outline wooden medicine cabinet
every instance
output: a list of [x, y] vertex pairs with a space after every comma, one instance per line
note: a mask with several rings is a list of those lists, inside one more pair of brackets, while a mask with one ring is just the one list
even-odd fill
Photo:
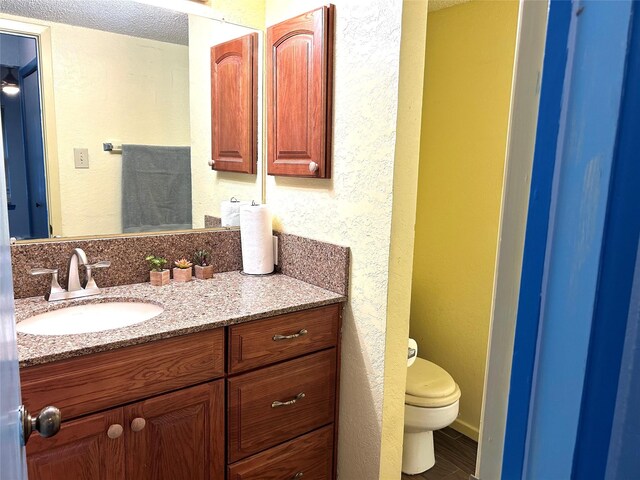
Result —
[[257, 155], [257, 109], [258, 33], [252, 33], [242, 37], [211, 47], [211, 77], [212, 169], [219, 171], [226, 171], [252, 174], [256, 173]]
[[331, 151], [334, 5], [329, 5], [269, 27], [267, 31], [267, 76], [268, 174], [275, 175], [322, 178], [331, 178]]

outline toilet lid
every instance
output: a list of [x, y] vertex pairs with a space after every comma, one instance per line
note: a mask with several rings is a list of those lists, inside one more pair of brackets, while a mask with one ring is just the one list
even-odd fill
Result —
[[408, 368], [407, 375], [405, 403], [416, 406], [425, 407], [441, 407], [450, 405], [456, 402], [460, 397], [461, 393], [459, 388], [452, 378], [444, 369], [433, 363], [421, 358], [417, 358], [413, 365]]

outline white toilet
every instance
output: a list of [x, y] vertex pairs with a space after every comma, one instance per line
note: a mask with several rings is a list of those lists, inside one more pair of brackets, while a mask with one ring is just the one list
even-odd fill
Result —
[[416, 358], [415, 362], [408, 368], [405, 399], [404, 440], [403, 451], [402, 472], [406, 474], [416, 474], [424, 472], [434, 466], [435, 460], [433, 437], [433, 431], [449, 426], [457, 417], [459, 408], [460, 389], [451, 376], [444, 369], [433, 363], [421, 358]]

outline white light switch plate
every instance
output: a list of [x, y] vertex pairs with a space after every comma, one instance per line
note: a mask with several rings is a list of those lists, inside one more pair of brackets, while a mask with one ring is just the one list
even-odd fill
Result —
[[75, 167], [76, 169], [85, 168], [89, 168], [89, 163], [88, 148], [74, 148], [74, 155]]

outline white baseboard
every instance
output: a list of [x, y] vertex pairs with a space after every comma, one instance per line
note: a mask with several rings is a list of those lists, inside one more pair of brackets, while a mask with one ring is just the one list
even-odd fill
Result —
[[453, 429], [474, 440], [478, 443], [479, 435], [479, 429], [459, 419], [457, 419], [449, 426]]

